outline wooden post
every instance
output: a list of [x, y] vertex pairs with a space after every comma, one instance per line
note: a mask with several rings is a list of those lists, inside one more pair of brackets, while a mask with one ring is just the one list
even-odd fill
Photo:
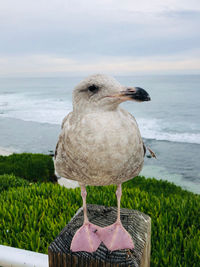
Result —
[[[77, 266], [84, 267], [109, 267], [113, 266], [118, 267], [125, 266], [146, 267], [150, 267], [151, 229], [151, 218], [147, 215], [136, 210], [125, 209], [121, 208], [121, 220], [124, 227], [129, 232], [133, 239], [135, 247], [133, 250], [120, 250], [111, 252], [101, 243], [98, 249], [94, 253], [80, 252], [71, 252], [70, 247], [71, 241], [76, 231], [83, 223], [83, 211], [81, 207], [72, 219], [68, 225], [67, 225], [50, 245], [48, 249], [49, 261], [49, 267], [73, 267]], [[117, 214], [117, 208], [94, 205], [87, 204], [88, 217], [91, 222], [102, 227], [109, 225], [115, 222]]]

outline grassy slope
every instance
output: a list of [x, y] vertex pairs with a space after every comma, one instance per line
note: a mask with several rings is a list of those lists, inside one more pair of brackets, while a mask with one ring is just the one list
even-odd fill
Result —
[[[152, 219], [152, 245], [151, 266], [199, 266], [200, 258], [200, 196], [186, 191], [170, 183], [153, 179], [146, 179], [143, 177], [137, 177], [123, 184], [123, 192], [121, 204], [122, 207], [137, 209], [150, 215]], [[3, 244], [46, 253], [49, 243], [53, 240], [82, 204], [79, 188], [75, 189], [67, 189], [51, 183], [44, 183], [36, 184], [24, 183], [20, 180], [19, 184], [14, 183], [12, 188], [5, 185], [0, 196], [1, 209], [0, 210], [0, 218], [3, 218], [0, 227], [0, 243]], [[87, 187], [88, 195], [87, 202], [92, 203], [110, 206], [116, 206], [115, 190], [116, 186], [108, 186], [106, 187]], [[3, 181], [0, 176], [0, 184]]]
[[51, 157], [47, 155], [42, 154], [22, 153], [20, 154], [13, 154], [9, 156], [0, 156], [0, 175], [5, 174], [14, 174], [14, 175], [25, 179], [29, 181], [37, 182], [38, 181], [42, 182], [57, 181], [57, 180], [54, 174], [54, 165]]

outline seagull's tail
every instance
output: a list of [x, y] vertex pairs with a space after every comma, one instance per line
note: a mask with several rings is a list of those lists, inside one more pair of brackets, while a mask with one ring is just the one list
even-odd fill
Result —
[[149, 150], [151, 157], [152, 157], [157, 159], [156, 154], [148, 147], [146, 148]]

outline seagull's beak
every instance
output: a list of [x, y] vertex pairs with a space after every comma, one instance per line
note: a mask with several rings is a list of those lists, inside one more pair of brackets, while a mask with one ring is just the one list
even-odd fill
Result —
[[123, 102], [124, 101], [130, 100], [134, 100], [140, 102], [146, 101], [150, 101], [151, 99], [148, 93], [143, 89], [139, 87], [129, 87], [122, 91], [118, 94], [110, 96], [113, 97], [115, 97], [119, 99]]

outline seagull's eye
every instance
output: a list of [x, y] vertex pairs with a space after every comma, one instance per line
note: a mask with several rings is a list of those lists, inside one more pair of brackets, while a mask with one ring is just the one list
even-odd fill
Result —
[[99, 87], [95, 85], [92, 85], [88, 87], [88, 90], [93, 93], [94, 93], [98, 92], [99, 88]]

